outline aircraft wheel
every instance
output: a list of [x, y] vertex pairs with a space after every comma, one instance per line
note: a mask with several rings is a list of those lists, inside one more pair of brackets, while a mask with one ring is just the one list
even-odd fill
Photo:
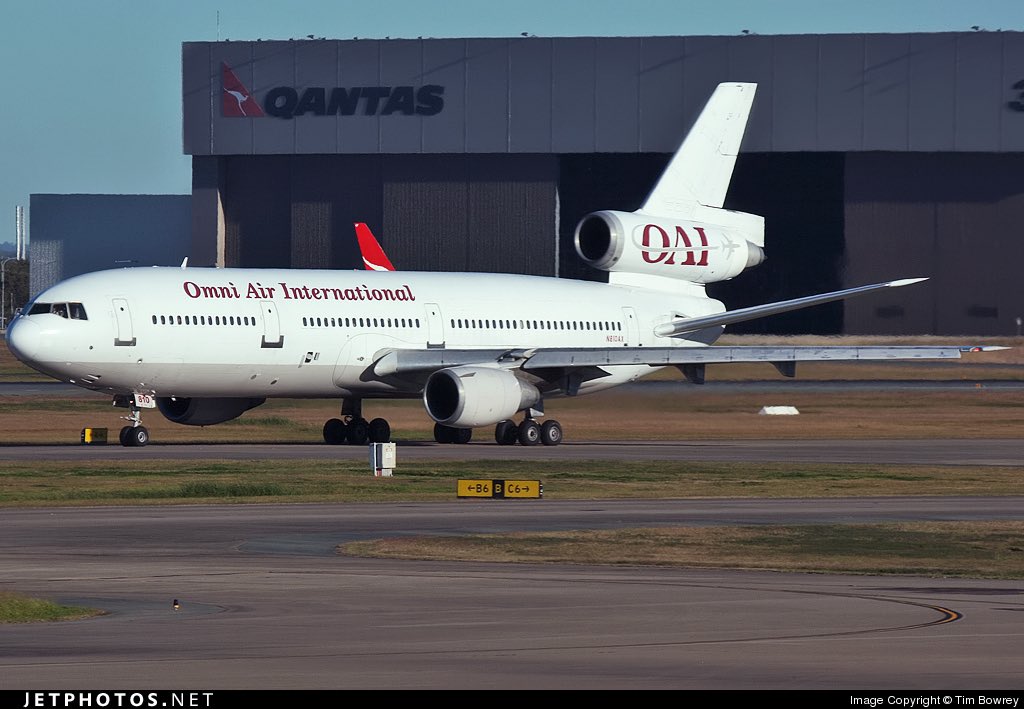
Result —
[[500, 445], [512, 445], [516, 443], [518, 434], [518, 428], [514, 421], [508, 420], [504, 420], [495, 425], [495, 440]]
[[528, 419], [519, 425], [518, 436], [518, 440], [521, 445], [528, 446], [536, 445], [540, 438], [540, 427], [533, 419]]
[[122, 446], [130, 446], [131, 444], [128, 439], [132, 428], [131, 426], [123, 426], [119, 433], [119, 441]]
[[540, 435], [540, 439], [543, 445], [552, 446], [559, 445], [562, 440], [562, 429], [558, 421], [552, 420], [548, 420], [541, 426]]
[[473, 428], [453, 428], [453, 433], [452, 442], [456, 444], [466, 444], [472, 439]]
[[448, 426], [439, 423], [435, 423], [434, 430], [434, 440], [439, 443], [451, 443], [455, 442], [455, 438], [454, 429]]
[[362, 418], [353, 420], [347, 424], [347, 439], [349, 444], [356, 445], [363, 445], [367, 443], [369, 436], [369, 424]]
[[334, 418], [329, 420], [324, 424], [323, 431], [323, 438], [326, 443], [332, 445], [336, 445], [344, 443], [347, 439], [346, 424], [340, 419]]
[[391, 430], [388, 421], [382, 418], [375, 418], [369, 422], [368, 429], [369, 441], [373, 443], [385, 443], [390, 442]]
[[148, 430], [143, 426], [137, 426], [135, 427], [128, 427], [129, 431], [126, 437], [127, 445], [131, 447], [142, 447], [148, 444], [149, 440]]

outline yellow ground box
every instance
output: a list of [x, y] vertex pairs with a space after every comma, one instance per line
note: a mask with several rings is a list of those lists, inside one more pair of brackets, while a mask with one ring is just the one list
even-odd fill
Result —
[[84, 444], [106, 444], [108, 429], [106, 428], [84, 428], [81, 433], [81, 442]]

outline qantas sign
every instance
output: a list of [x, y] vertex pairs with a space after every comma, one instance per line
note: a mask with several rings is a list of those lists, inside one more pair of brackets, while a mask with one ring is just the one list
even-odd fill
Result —
[[444, 106], [444, 87], [439, 85], [404, 86], [308, 87], [301, 90], [288, 86], [271, 87], [265, 94], [261, 103], [256, 100], [227, 64], [222, 64], [222, 114], [227, 117], [262, 117], [268, 115], [284, 119], [290, 119], [306, 115], [322, 116], [381, 115], [410, 115], [431, 116], [440, 113]]

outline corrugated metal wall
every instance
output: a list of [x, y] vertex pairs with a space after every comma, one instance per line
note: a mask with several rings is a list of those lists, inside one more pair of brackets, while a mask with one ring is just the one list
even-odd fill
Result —
[[362, 269], [353, 226], [356, 221], [366, 221], [397, 268], [408, 270], [478, 271], [556, 275], [556, 202], [557, 162], [553, 156], [359, 156], [276, 156], [270, 159], [235, 156], [224, 158], [225, 266]]
[[224, 266], [229, 267], [265, 267], [286, 266], [290, 264], [290, 156], [232, 156], [223, 160], [224, 180], [223, 204], [225, 219], [224, 250]]
[[556, 225], [555, 218], [557, 163], [553, 156], [449, 156], [387, 156], [384, 160], [383, 182], [384, 200], [383, 228], [379, 237], [396, 267], [418, 270], [502, 272], [541, 275], [556, 275]]
[[29, 209], [31, 236], [29, 244], [30, 268], [30, 294], [34, 295], [61, 280], [83, 273], [130, 266], [177, 266], [189, 254], [190, 244], [191, 197], [187, 195], [109, 195], [79, 194], [75, 195], [31, 194]]
[[297, 268], [317, 268], [362, 269], [363, 265], [355, 238], [354, 223], [358, 221], [373, 225], [380, 223], [382, 213], [381, 182], [381, 157], [373, 155], [339, 156], [294, 156], [291, 165], [291, 266]]
[[1024, 154], [903, 154], [879, 153], [847, 156], [846, 179], [847, 283], [854, 285], [871, 280], [925, 276], [932, 278], [926, 283], [846, 302], [845, 311], [846, 331], [852, 333], [906, 334], [921, 333], [946, 334], [1013, 335], [1017, 332], [1016, 318], [1024, 315], [1024, 282], [1020, 277], [1024, 249]]
[[[933, 151], [1024, 151], [1024, 113], [1009, 106], [1021, 96], [1015, 84], [1024, 78], [1024, 32], [967, 32], [947, 33], [613, 37], [536, 37], [183, 43], [184, 151], [191, 155], [361, 153], [512, 153], [531, 154], [671, 152], [719, 82], [738, 81], [758, 83], [758, 93], [745, 143], [748, 152]], [[443, 88], [443, 109], [429, 115], [359, 111], [349, 114], [247, 117], [223, 116], [221, 62], [226, 63], [260, 103], [275, 88], [389, 87], [434, 85]]]
[[[725, 207], [761, 215], [765, 218], [765, 262], [729, 281], [709, 286], [708, 292], [733, 309], [842, 289], [842, 268], [845, 248], [843, 199], [845, 155], [840, 153], [803, 153], [746, 153], [739, 156]], [[785, 334], [837, 334], [843, 331], [843, 311], [840, 302], [738, 324], [727, 329], [734, 333]]]

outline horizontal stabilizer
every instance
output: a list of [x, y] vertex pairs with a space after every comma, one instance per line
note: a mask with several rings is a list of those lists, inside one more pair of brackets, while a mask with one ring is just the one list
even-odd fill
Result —
[[654, 328], [657, 336], [676, 336], [712, 327], [718, 327], [791, 311], [861, 295], [889, 288], [900, 287], [927, 280], [927, 278], [910, 278], [897, 280], [800, 298], [744, 308], [713, 315], [690, 318], [681, 318]]

